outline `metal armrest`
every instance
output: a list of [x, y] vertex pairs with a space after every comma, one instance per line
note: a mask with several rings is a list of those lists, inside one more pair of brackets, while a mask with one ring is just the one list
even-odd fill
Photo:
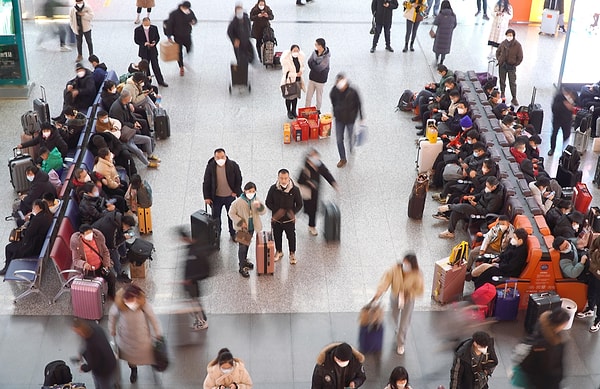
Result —
[[[35, 271], [29, 270], [18, 270], [12, 273], [15, 278], [17, 278], [27, 282], [35, 282], [35, 277], [37, 273]], [[34, 276], [33, 280], [29, 279], [29, 278], [22, 275], [23, 274], [30, 274]]]

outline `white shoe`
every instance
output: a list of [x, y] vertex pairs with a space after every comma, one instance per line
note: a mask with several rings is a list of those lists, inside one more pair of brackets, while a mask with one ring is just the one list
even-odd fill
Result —
[[276, 253], [274, 258], [274, 262], [276, 262], [280, 260], [283, 256], [283, 252], [279, 252], [281, 251], [277, 252]]
[[61, 52], [68, 52], [72, 51], [72, 49], [66, 46], [61, 46], [60, 49]]
[[314, 227], [309, 227], [308, 229], [309, 233], [313, 236], [317, 236], [318, 234], [318, 232], [316, 228]]
[[405, 353], [405, 347], [403, 346], [398, 346], [397, 349], [397, 354], [402, 355]]
[[440, 213], [444, 213], [449, 211], [450, 210], [449, 205], [442, 205], [438, 207], [438, 212]]

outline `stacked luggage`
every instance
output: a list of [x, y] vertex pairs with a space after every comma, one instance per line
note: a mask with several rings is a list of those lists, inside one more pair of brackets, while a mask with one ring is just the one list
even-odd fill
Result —
[[563, 188], [568, 187], [574, 187], [579, 182], [581, 182], [582, 176], [582, 172], [579, 168], [580, 164], [580, 154], [574, 146], [570, 145], [565, 148], [560, 158], [556, 176], [556, 180]]
[[263, 65], [268, 68], [270, 66], [274, 67], [280, 64], [280, 62], [276, 64], [275, 61], [275, 47], [277, 44], [277, 40], [275, 36], [274, 30], [269, 26], [263, 30], [262, 44], [261, 49], [261, 56]]

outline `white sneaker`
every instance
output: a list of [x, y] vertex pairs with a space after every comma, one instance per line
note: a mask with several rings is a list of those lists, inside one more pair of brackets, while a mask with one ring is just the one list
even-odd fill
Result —
[[61, 46], [60, 49], [61, 52], [68, 52], [72, 51], [72, 49], [66, 46]]
[[440, 213], [444, 213], [449, 211], [450, 210], [449, 205], [442, 205], [438, 207], [438, 212]]
[[405, 347], [403, 346], [398, 346], [397, 349], [397, 354], [402, 355], [405, 353]]
[[455, 237], [455, 234], [446, 230], [444, 231], [437, 236], [440, 238], [442, 238], [451, 239]]
[[589, 331], [592, 333], [598, 332], [600, 329], [600, 322], [598, 323], [596, 323], [590, 327]]
[[310, 235], [315, 236], [319, 235], [318, 234], [318, 232], [316, 228], [314, 227], [309, 227], [308, 230], [310, 234]]
[[197, 320], [193, 323], [192, 328], [194, 330], [203, 330], [208, 328], [208, 324], [206, 320], [205, 320], [199, 319], [201, 320]]
[[594, 316], [594, 310], [592, 309], [587, 309], [587, 310], [580, 312], [576, 314], [577, 318], [585, 318]]
[[277, 252], [276, 253], [274, 258], [274, 262], [276, 262], [280, 260], [283, 256], [283, 252], [279, 251]]

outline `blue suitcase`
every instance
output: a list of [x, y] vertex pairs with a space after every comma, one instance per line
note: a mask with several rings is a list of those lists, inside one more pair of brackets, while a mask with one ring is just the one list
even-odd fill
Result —
[[504, 289], [497, 290], [494, 314], [495, 318], [499, 321], [513, 321], [517, 319], [520, 298], [520, 294], [517, 288], [517, 282], [515, 281], [514, 288], [508, 288], [508, 281], [505, 285]]
[[377, 325], [361, 326], [359, 332], [359, 348], [362, 353], [376, 353], [381, 352], [383, 343], [383, 324]]

